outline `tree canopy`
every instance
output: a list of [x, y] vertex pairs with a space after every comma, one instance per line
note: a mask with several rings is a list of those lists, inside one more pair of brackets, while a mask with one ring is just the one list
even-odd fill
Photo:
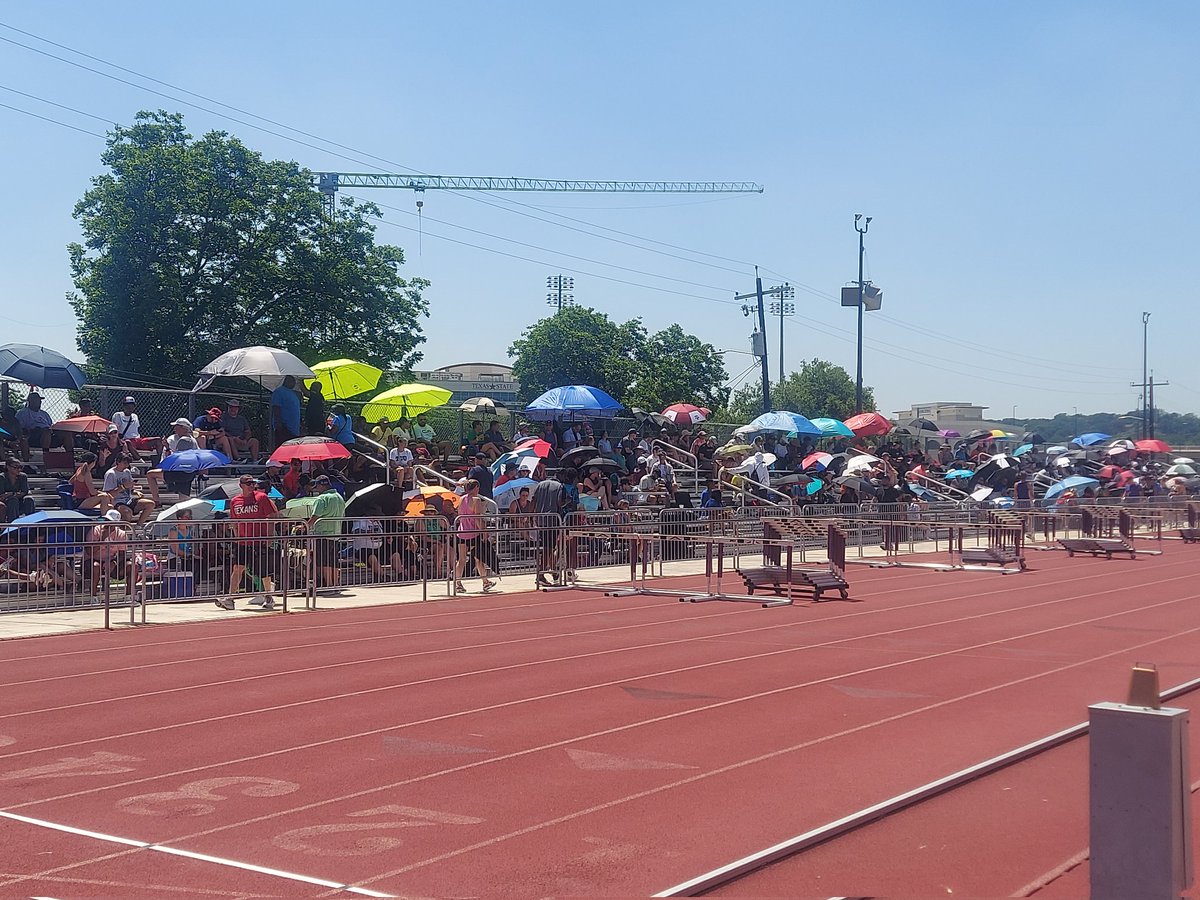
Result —
[[[809, 418], [826, 417], [842, 420], [854, 414], [855, 388], [854, 379], [841, 367], [820, 359], [802, 362], [800, 370], [791, 372], [780, 381], [771, 385], [771, 404], [773, 409], [797, 412]], [[734, 422], [748, 422], [762, 412], [762, 397], [761, 382], [755, 380], [742, 386], [734, 392], [722, 414], [724, 420]], [[863, 396], [864, 410], [873, 410], [876, 404], [871, 387], [864, 386]]]
[[639, 319], [617, 324], [605, 314], [585, 307], [568, 307], [529, 326], [509, 348], [515, 376], [521, 383], [526, 401], [553, 387], [569, 384], [587, 384], [603, 389], [626, 405], [657, 411], [674, 402], [691, 402], [712, 407], [719, 406], [727, 395], [722, 386], [726, 376], [721, 356], [715, 349], [676, 325], [649, 335]]
[[283, 347], [310, 362], [348, 356], [387, 368], [408, 369], [420, 359], [421, 317], [429, 314], [422, 293], [428, 281], [402, 278], [403, 250], [376, 242], [371, 218], [379, 209], [343, 197], [337, 216], [328, 222], [310, 174], [292, 162], [267, 160], [225, 132], [211, 132], [196, 140], [186, 131], [182, 115], [160, 111], [138, 113], [132, 126], [111, 130], [101, 161], [110, 171], [96, 177], [75, 209], [85, 240], [68, 246], [75, 291], [68, 295], [79, 321], [77, 341], [94, 368], [110, 376], [147, 376], [185, 383], [208, 361], [233, 348], [258, 344]]

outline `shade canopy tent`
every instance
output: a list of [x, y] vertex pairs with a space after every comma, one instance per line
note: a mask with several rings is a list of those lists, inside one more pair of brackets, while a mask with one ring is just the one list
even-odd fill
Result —
[[550, 389], [526, 406], [525, 411], [528, 418], [543, 421], [564, 417], [612, 418], [623, 408], [620, 403], [601, 389], [586, 385], [569, 385]]
[[0, 346], [0, 377], [44, 388], [79, 389], [86, 383], [86, 376], [81, 369], [59, 352], [35, 345], [12, 343]]
[[299, 382], [316, 379], [316, 375], [310, 367], [290, 352], [266, 346], [251, 346], [230, 351], [216, 358], [200, 370], [199, 380], [192, 390], [193, 393], [206, 389], [218, 377], [246, 377], [257, 382], [263, 387], [273, 389], [281, 384], [286, 376], [291, 375]]

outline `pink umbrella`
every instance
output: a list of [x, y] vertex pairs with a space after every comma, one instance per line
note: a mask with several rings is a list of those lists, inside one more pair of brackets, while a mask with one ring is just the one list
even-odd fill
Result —
[[886, 417], [874, 412], [857, 414], [844, 421], [845, 425], [853, 431], [855, 435], [859, 437], [885, 434], [892, 429], [892, 424]]
[[668, 407], [662, 411], [662, 415], [677, 425], [694, 425], [705, 421], [711, 413], [709, 409], [679, 402]]

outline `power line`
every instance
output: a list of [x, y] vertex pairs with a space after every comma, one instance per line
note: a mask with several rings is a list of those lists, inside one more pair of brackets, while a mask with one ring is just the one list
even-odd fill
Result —
[[0, 103], [0, 107], [8, 109], [18, 113], [63, 127], [98, 138], [105, 139], [106, 135], [97, 133], [50, 117], [45, 116], [4, 103]]
[[[566, 258], [579, 260], [649, 277], [658, 278], [703, 289], [733, 293], [732, 289], [701, 283], [637, 269], [573, 254], [509, 238], [421, 214], [418, 218], [468, 232], [525, 247], [555, 254]], [[370, 203], [381, 208], [416, 217], [417, 213], [364, 198], [360, 195], [345, 194], [363, 203]]]

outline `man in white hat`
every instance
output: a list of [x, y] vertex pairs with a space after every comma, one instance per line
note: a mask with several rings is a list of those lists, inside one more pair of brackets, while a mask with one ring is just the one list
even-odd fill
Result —
[[132, 441], [140, 438], [140, 421], [136, 412], [136, 399], [132, 396], [126, 396], [123, 400], [122, 409], [111, 416], [111, 422], [116, 425], [119, 436], [122, 441]]

